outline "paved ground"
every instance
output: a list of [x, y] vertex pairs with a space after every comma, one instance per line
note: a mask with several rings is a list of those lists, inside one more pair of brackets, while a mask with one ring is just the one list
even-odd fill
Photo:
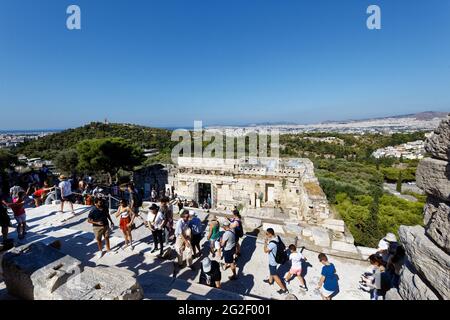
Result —
[[[59, 239], [62, 244], [62, 251], [79, 259], [83, 264], [92, 266], [99, 265], [116, 266], [134, 271], [144, 289], [146, 298], [165, 298], [192, 299], [206, 298], [213, 299], [218, 297], [217, 291], [195, 284], [198, 280], [199, 272], [188, 269], [176, 270], [171, 260], [161, 260], [151, 253], [151, 238], [149, 230], [143, 226], [141, 221], [137, 221], [137, 229], [133, 234], [136, 241], [134, 250], [121, 248], [123, 240], [120, 230], [116, 228], [111, 239], [112, 251], [99, 259], [96, 254], [97, 248], [90, 226], [86, 221], [89, 208], [85, 206], [76, 206], [76, 216], [69, 213], [57, 213], [57, 206], [44, 206], [39, 208], [27, 210], [28, 221], [30, 229], [25, 242], [36, 241], [43, 241], [50, 242], [54, 239]], [[238, 271], [239, 279], [235, 281], [228, 281], [229, 270], [222, 273], [223, 287], [223, 298], [229, 292], [235, 293], [228, 295], [229, 299], [244, 295], [248, 297], [268, 299], [278, 299], [283, 298], [276, 292], [279, 288], [275, 285], [270, 286], [262, 282], [268, 275], [267, 256], [263, 252], [263, 243], [257, 238], [247, 235], [242, 241], [242, 255], [238, 261]], [[329, 257], [335, 265], [340, 279], [340, 291], [335, 299], [369, 299], [368, 294], [360, 291], [358, 287], [359, 276], [368, 268], [367, 264], [359, 261]], [[306, 293], [299, 289], [298, 280], [294, 279], [288, 286], [289, 290], [301, 300], [311, 300], [320, 298], [313, 290], [319, 279], [321, 266], [317, 260], [317, 252], [306, 251], [302, 252], [308, 260], [304, 267], [305, 279], [310, 290]], [[4, 285], [0, 282], [0, 299], [4, 296]], [[288, 266], [283, 266], [279, 272], [284, 274]], [[197, 259], [195, 265], [199, 268], [201, 259]], [[207, 253], [205, 240], [201, 243]], [[14, 231], [11, 236], [16, 236]]]

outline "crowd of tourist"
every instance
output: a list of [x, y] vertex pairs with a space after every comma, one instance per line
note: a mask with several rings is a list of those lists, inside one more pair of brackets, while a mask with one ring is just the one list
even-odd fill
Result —
[[[157, 257], [170, 260], [173, 250], [176, 255], [175, 267], [181, 270], [185, 266], [195, 271], [194, 259], [201, 258], [199, 283], [221, 289], [222, 273], [229, 270], [228, 280], [232, 281], [238, 279], [237, 262], [241, 254], [240, 239], [244, 237], [243, 221], [236, 206], [232, 211], [232, 216], [221, 223], [214, 214], [210, 214], [206, 229], [195, 210], [200, 206], [194, 201], [180, 200], [173, 188], [160, 192], [152, 189], [150, 195], [152, 202], [145, 220], [145, 224], [151, 234], [152, 249], [150, 253], [158, 253]], [[2, 205], [0, 205], [0, 221], [4, 246], [8, 240], [8, 228], [12, 225], [6, 208], [11, 208], [17, 224], [18, 239], [23, 239], [26, 234], [26, 214], [25, 209], [27, 202], [35, 206], [41, 205], [53, 193], [52, 199], [61, 200], [60, 209], [62, 213], [66, 203], [74, 213], [73, 204], [78, 203], [93, 206], [88, 215], [87, 222], [92, 225], [92, 230], [98, 246], [98, 258], [111, 251], [110, 238], [112, 229], [115, 225], [112, 216], [116, 218], [125, 241], [123, 248], [133, 250], [133, 231], [136, 227], [136, 218], [142, 219], [140, 209], [143, 204], [142, 196], [136, 189], [133, 183], [128, 183], [126, 188], [120, 188], [116, 183], [106, 188], [96, 185], [90, 175], [83, 178], [69, 178], [61, 174], [58, 182], [50, 187], [42, 174], [32, 173], [33, 182], [27, 185], [27, 190], [19, 185], [11, 186], [8, 199], [2, 195]], [[268, 277], [264, 281], [268, 286], [276, 283], [279, 288], [278, 293], [284, 295], [290, 293], [286, 285], [296, 278], [300, 289], [306, 292], [308, 287], [303, 274], [303, 266], [307, 260], [294, 243], [286, 247], [281, 238], [271, 227], [265, 230], [263, 252], [267, 255]], [[360, 289], [369, 292], [372, 300], [383, 299], [389, 289], [398, 286], [400, 270], [403, 264], [405, 253], [402, 246], [398, 245], [395, 235], [389, 233], [380, 241], [378, 251], [369, 257], [371, 268], [361, 276]], [[339, 291], [337, 270], [324, 253], [320, 253], [317, 260], [322, 266], [321, 275], [314, 292], [326, 300], [332, 299]], [[111, 215], [106, 195], [113, 195], [120, 198], [117, 210]], [[173, 205], [179, 206], [179, 218], [174, 224]], [[280, 266], [287, 264], [289, 268], [286, 273], [280, 275]], [[206, 236], [206, 251], [202, 250], [201, 243]], [[201, 207], [209, 209], [207, 200]]]

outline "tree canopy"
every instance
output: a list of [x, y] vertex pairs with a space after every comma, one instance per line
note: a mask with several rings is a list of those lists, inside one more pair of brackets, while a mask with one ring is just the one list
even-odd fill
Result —
[[120, 169], [131, 171], [134, 167], [144, 163], [145, 157], [141, 148], [127, 140], [122, 138], [105, 138], [103, 139], [96, 139], [84, 140], [77, 144], [76, 148], [78, 155], [78, 170], [85, 172], [103, 172], [113, 176], [117, 174]]

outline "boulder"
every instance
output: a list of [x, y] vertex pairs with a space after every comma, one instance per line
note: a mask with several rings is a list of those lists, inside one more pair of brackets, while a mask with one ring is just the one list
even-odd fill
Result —
[[81, 262], [73, 257], [66, 255], [51, 247], [41, 243], [32, 243], [30, 244], [15, 248], [4, 254], [2, 262], [3, 274], [7, 289], [10, 294], [19, 298], [29, 300], [37, 300], [50, 299], [52, 293], [72, 277], [81, 271]]
[[448, 253], [450, 253], [450, 204], [440, 201], [436, 198], [429, 196], [424, 209], [424, 219], [426, 234], [439, 246]]
[[403, 300], [399, 293], [397, 289], [393, 288], [388, 291], [387, 291], [385, 296], [385, 300]]
[[446, 161], [435, 159], [430, 158], [426, 158], [420, 162], [416, 172], [416, 176], [417, 184], [423, 191], [429, 195], [436, 197], [445, 201], [450, 201], [450, 164]]
[[450, 116], [446, 120], [442, 121], [439, 126], [432, 135], [432, 136], [428, 138], [425, 144], [425, 148], [427, 152], [431, 153], [433, 157], [440, 159], [450, 161]]
[[409, 259], [419, 275], [428, 283], [432, 284], [436, 292], [444, 299], [450, 299], [450, 256], [434, 244], [425, 234], [425, 229], [419, 226], [409, 227], [401, 226], [399, 229], [399, 234], [401, 242], [404, 246], [407, 255]]
[[[418, 275], [411, 271], [409, 266], [404, 266], [402, 270], [398, 292], [404, 300], [438, 300], [438, 298], [434, 292], [424, 283]], [[393, 289], [389, 290], [392, 291]]]
[[96, 268], [86, 267], [83, 272], [72, 278], [64, 285], [55, 290], [52, 296], [52, 300], [141, 300], [143, 297], [143, 289], [137, 281], [132, 271], [114, 267], [97, 266]]
[[353, 253], [359, 253], [359, 252], [355, 246], [346, 242], [338, 241], [332, 241], [332, 249], [340, 251], [348, 252]]

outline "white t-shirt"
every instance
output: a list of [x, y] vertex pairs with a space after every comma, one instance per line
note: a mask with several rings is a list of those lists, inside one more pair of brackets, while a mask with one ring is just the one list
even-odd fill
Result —
[[383, 239], [382, 238], [379, 242], [378, 246], [378, 250], [388, 250], [389, 246], [389, 243]]
[[61, 190], [62, 196], [65, 197], [70, 196], [72, 193], [71, 187], [71, 183], [70, 182], [66, 180], [67, 181], [62, 181], [59, 183], [59, 187]]
[[289, 255], [289, 259], [292, 263], [292, 268], [299, 269], [303, 268], [302, 267], [302, 262], [301, 262], [304, 258], [304, 256], [299, 252], [294, 252], [296, 253], [292, 253]]
[[158, 211], [158, 212], [155, 219], [154, 225], [156, 229], [161, 230], [162, 228], [162, 226], [161, 225], [164, 220], [164, 214], [160, 211]]

